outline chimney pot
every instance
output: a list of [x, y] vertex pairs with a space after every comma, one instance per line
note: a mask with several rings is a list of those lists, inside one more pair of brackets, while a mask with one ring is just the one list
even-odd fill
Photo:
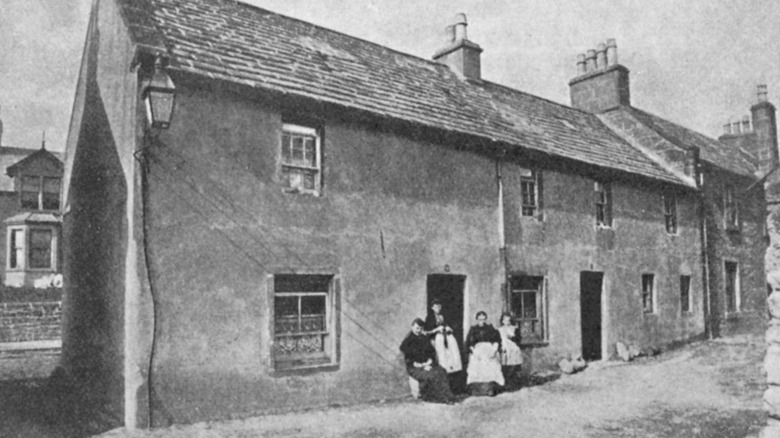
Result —
[[727, 123], [723, 125], [724, 134], [731, 134], [732, 132], [732, 127], [731, 122], [727, 122]]
[[758, 102], [766, 102], [768, 101], [767, 96], [768, 93], [766, 84], [759, 84], [757, 87]]
[[584, 54], [579, 54], [577, 57], [577, 73], [578, 75], [582, 75], [586, 73], [587, 72], [586, 61], [586, 55]]
[[597, 70], [596, 69], [596, 54], [595, 50], [591, 49], [586, 52], [587, 53], [586, 58], [586, 64], [587, 70], [588, 72]]
[[736, 121], [732, 123], [732, 130], [733, 134], [740, 134], [741, 130], [741, 123], [738, 121]]
[[454, 25], [455, 29], [455, 40], [457, 41], [469, 39], [467, 37], [467, 19], [465, 13], [458, 13], [455, 17]]
[[750, 120], [749, 116], [745, 115], [742, 119], [742, 131], [743, 133], [747, 133], [751, 132], [750, 125]]
[[600, 43], [597, 48], [596, 67], [599, 69], [603, 69], [607, 67], [607, 63], [606, 46], [604, 43]]
[[608, 39], [606, 43], [606, 52], [607, 64], [610, 66], [618, 64], [617, 51], [616, 39]]

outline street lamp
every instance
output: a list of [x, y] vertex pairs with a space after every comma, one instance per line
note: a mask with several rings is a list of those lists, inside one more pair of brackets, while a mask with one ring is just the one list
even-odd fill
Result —
[[173, 111], [175, 87], [172, 80], [164, 71], [161, 58], [159, 56], [155, 58], [154, 70], [151, 77], [145, 82], [142, 93], [142, 98], [145, 103], [147, 114], [147, 118], [152, 128], [168, 129], [171, 120]]

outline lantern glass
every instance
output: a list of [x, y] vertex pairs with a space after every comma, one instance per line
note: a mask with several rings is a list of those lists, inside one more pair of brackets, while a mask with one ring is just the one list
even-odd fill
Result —
[[173, 90], [153, 88], [151, 87], [146, 90], [145, 100], [147, 112], [147, 116], [152, 126], [156, 128], [168, 128], [172, 117], [174, 98]]

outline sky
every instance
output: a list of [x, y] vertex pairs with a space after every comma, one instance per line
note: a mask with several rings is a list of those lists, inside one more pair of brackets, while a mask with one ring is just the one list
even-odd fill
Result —
[[[617, 40], [619, 62], [630, 70], [632, 105], [716, 138], [722, 133], [722, 125], [731, 119], [748, 115], [750, 106], [756, 102], [756, 84], [768, 84], [770, 100], [780, 107], [780, 2], [773, 0], [621, 0], [347, 0], [247, 0], [251, 4], [428, 59], [444, 42], [444, 29], [459, 11], [468, 14], [468, 38], [482, 47], [482, 77], [559, 103], [569, 104], [568, 82], [576, 75], [576, 56], [613, 37]], [[39, 148], [44, 130], [48, 150], [64, 150], [91, 0], [1, 0], [0, 19], [0, 118], [5, 125], [1, 145], [32, 148]]]

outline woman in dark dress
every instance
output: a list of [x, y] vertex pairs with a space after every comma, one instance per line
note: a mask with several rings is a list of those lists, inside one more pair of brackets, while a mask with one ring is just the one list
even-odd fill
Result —
[[411, 330], [401, 344], [400, 349], [404, 355], [408, 374], [420, 383], [420, 395], [423, 400], [442, 403], [452, 403], [456, 400], [450, 390], [446, 371], [437, 364], [435, 350], [427, 336], [423, 332], [424, 322], [419, 318], [412, 321]]
[[471, 395], [483, 395], [494, 396], [505, 383], [500, 361], [501, 334], [496, 329], [486, 322], [487, 316], [485, 312], [481, 311], [476, 314], [477, 323], [471, 327], [466, 340], [466, 349], [471, 352], [467, 372], [467, 384]]

